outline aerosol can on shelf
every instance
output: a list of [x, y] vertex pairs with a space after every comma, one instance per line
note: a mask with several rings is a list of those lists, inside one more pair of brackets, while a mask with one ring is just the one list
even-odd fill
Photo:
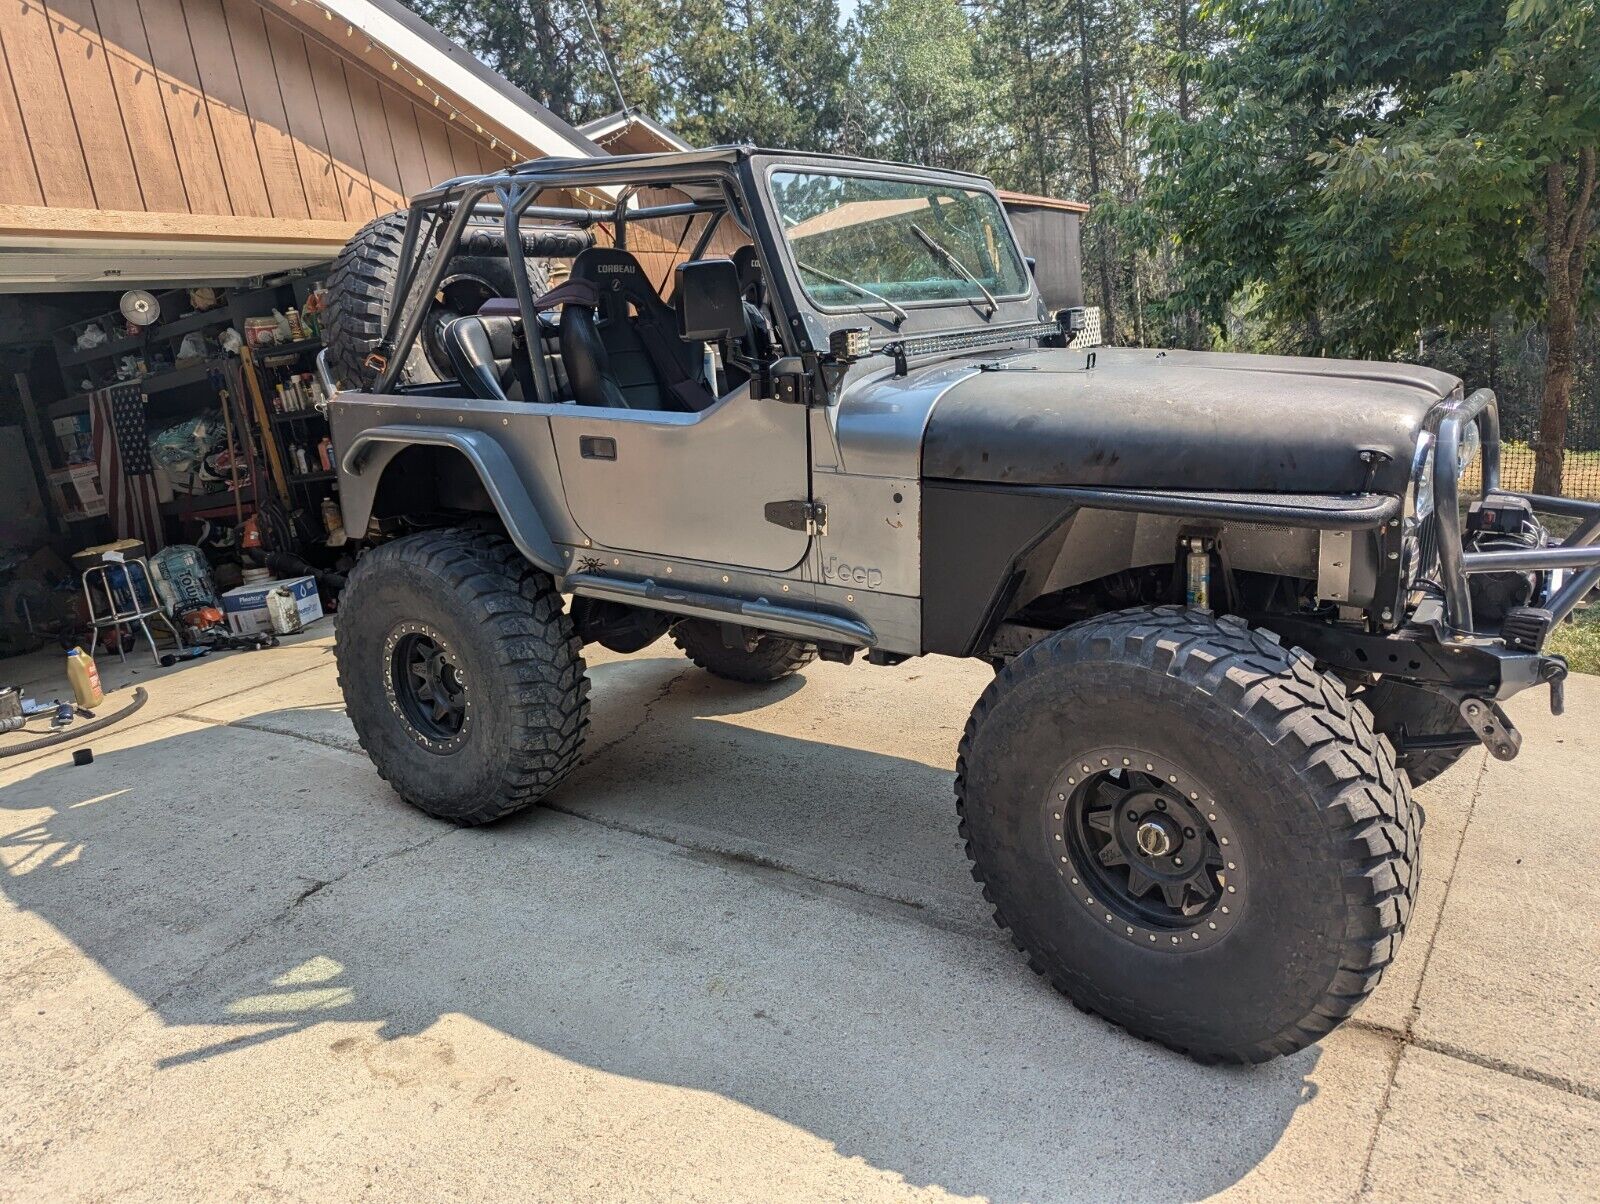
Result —
[[77, 705], [86, 709], [96, 707], [104, 701], [104, 695], [96, 665], [91, 656], [78, 646], [67, 652], [67, 674], [73, 689]]

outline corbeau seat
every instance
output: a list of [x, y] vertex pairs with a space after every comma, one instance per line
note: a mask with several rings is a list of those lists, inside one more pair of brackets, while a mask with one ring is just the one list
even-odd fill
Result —
[[769, 358], [774, 345], [771, 328], [764, 306], [766, 290], [761, 268], [754, 245], [744, 244], [736, 249], [730, 257], [738, 273], [748, 333], [746, 351], [751, 358], [757, 360]]
[[705, 409], [716, 400], [701, 380], [704, 362], [704, 343], [679, 339], [675, 309], [662, 301], [635, 257], [622, 249], [593, 247], [582, 252], [574, 262], [568, 284], [579, 282], [592, 286], [593, 306], [585, 303], [589, 298], [566, 298], [560, 328], [561, 360], [578, 404], [617, 408], [693, 411]]

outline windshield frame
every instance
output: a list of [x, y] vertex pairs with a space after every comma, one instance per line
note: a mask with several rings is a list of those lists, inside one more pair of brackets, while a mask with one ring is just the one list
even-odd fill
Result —
[[[994, 293], [995, 300], [1002, 304], [1030, 301], [1034, 294], [1034, 281], [1003, 205], [989, 181], [977, 177], [957, 180], [933, 171], [898, 171], [889, 163], [881, 171], [796, 160], [776, 160], [763, 165], [760, 175], [763, 200], [772, 217], [777, 243], [801, 301], [818, 313], [831, 317], [857, 315], [885, 319], [884, 325], [894, 326], [889, 311], [870, 302], [829, 305], [819, 300], [806, 285], [807, 272], [801, 267], [782, 221], [780, 205], [773, 186], [773, 176], [778, 173], [830, 176], [926, 186], [985, 196], [992, 201], [1000, 218], [1000, 226], [1012, 248], [1023, 287], [1020, 292]], [[894, 299], [903, 310], [914, 311], [961, 309], [973, 313], [973, 302], [984, 303], [982, 294], [913, 300]], [[993, 321], [994, 313], [982, 320]]]

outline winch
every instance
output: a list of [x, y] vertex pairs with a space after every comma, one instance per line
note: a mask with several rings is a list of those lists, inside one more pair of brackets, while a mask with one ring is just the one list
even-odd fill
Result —
[[[1531, 504], [1522, 498], [1499, 494], [1472, 503], [1468, 512], [1463, 542], [1467, 550], [1474, 552], [1510, 551], [1545, 547], [1548, 543], [1548, 533], [1535, 516]], [[1498, 625], [1511, 611], [1531, 605], [1540, 591], [1542, 574], [1525, 569], [1474, 574], [1468, 579], [1473, 616], [1479, 623]]]

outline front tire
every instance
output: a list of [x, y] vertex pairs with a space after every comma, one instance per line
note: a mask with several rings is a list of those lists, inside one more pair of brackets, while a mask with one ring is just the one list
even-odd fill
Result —
[[956, 785], [962, 835], [985, 896], [1032, 966], [1081, 1007], [1201, 1061], [1258, 1062], [1300, 1049], [1329, 1032], [1367, 998], [1398, 949], [1418, 880], [1419, 822], [1392, 753], [1337, 681], [1316, 671], [1310, 658], [1233, 619], [1214, 620], [1207, 612], [1165, 607], [1114, 613], [1067, 629], [1032, 646], [1002, 670], [977, 703], [962, 742]]
[[[1374, 730], [1387, 737], [1397, 736], [1403, 728], [1408, 737], [1440, 736], [1466, 730], [1466, 725], [1456, 705], [1441, 695], [1385, 678], [1362, 691], [1359, 698], [1372, 712]], [[1408, 751], [1399, 760], [1413, 787], [1421, 786], [1453, 767], [1474, 745], [1460, 748]]]
[[346, 707], [359, 740], [380, 774], [407, 802], [431, 814], [464, 826], [487, 823], [537, 803], [576, 767], [588, 722], [588, 684], [580, 646], [550, 577], [527, 562], [504, 535], [476, 530], [439, 530], [392, 541], [362, 555], [348, 579], [336, 633], [336, 658]]
[[818, 649], [813, 643], [768, 633], [747, 632], [742, 628], [733, 629], [738, 633], [734, 638], [743, 641], [730, 647], [721, 624], [697, 620], [682, 620], [672, 628], [672, 638], [679, 648], [699, 667], [721, 678], [747, 684], [768, 684], [789, 676], [815, 659]]

